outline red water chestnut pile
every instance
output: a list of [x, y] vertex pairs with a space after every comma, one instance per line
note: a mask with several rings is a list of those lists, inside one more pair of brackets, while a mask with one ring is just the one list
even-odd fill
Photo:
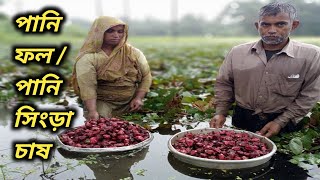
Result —
[[176, 140], [173, 146], [179, 152], [193, 156], [210, 159], [227, 160], [241, 160], [255, 158], [269, 153], [270, 151], [265, 143], [261, 142], [260, 138], [255, 137], [251, 137], [248, 133], [242, 132], [237, 132], [230, 130], [223, 130], [219, 131], [211, 132], [207, 134], [196, 134], [188, 133], [183, 137]]
[[147, 130], [138, 125], [129, 123], [127, 121], [116, 118], [101, 118], [97, 120], [90, 120], [85, 122], [85, 124], [74, 129], [67, 131], [59, 136], [61, 142], [67, 145], [82, 148], [107, 148], [127, 146], [136, 144], [145, 140], [149, 138], [149, 134]]

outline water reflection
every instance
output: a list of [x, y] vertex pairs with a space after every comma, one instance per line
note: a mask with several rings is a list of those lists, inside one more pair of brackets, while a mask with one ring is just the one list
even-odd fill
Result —
[[180, 161], [175, 158], [171, 152], [167, 156], [168, 161], [173, 168], [179, 172], [188, 176], [196, 178], [207, 179], [241, 179], [257, 179], [261, 180], [280, 179], [285, 179], [304, 180], [308, 178], [306, 171], [287, 161], [290, 160], [284, 154], [276, 153], [272, 159], [266, 163], [252, 168], [248, 168], [236, 170], [222, 170], [202, 168], [197, 167]]
[[4, 126], [4, 127], [8, 126], [9, 121], [11, 118], [11, 111], [8, 109], [7, 108], [5, 104], [6, 103], [1, 103], [0, 101], [0, 126]]
[[[97, 163], [90, 164], [86, 164], [93, 172], [96, 179], [99, 180], [117, 180], [126, 178], [130, 178], [133, 179], [133, 176], [130, 171], [131, 167], [132, 166], [136, 163], [143, 160], [149, 150], [149, 146], [138, 151], [132, 151], [124, 153], [124, 151], [120, 154], [113, 153], [115, 154], [110, 154], [100, 153], [97, 159]], [[86, 153], [76, 153], [64, 150], [64, 149], [59, 148], [58, 150], [61, 155], [66, 158], [80, 159], [78, 158], [83, 157], [84, 157], [90, 154]]]
[[152, 133], [155, 133], [156, 132], [162, 135], [173, 135], [177, 133], [181, 132], [181, 129], [174, 128], [174, 126], [170, 124], [158, 124], [160, 125], [156, 128], [151, 130]]

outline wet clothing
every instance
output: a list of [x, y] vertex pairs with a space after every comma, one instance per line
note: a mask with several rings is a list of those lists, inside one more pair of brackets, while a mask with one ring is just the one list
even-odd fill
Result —
[[273, 55], [269, 61], [267, 61], [265, 50], [263, 49], [261, 40], [257, 42], [249, 43], [236, 46], [228, 53], [219, 71], [216, 82], [215, 87], [216, 114], [221, 114], [226, 115], [232, 103], [235, 101], [238, 106], [247, 110], [251, 110], [253, 115], [261, 113], [274, 113], [279, 115], [274, 117], [274, 121], [280, 124], [283, 129], [291, 120], [293, 124], [297, 124], [312, 108], [319, 99], [320, 91], [320, 48], [316, 46], [289, 40], [288, 44], [279, 52]]
[[[256, 132], [261, 130], [267, 123], [272, 121], [278, 117], [281, 113], [264, 113], [254, 114], [254, 111], [242, 108], [239, 106], [235, 106], [234, 110], [233, 111], [232, 121], [232, 125], [239, 128], [253, 132]], [[298, 123], [296, 126], [292, 121], [289, 121], [285, 127], [281, 129], [281, 132], [291, 132], [296, 131], [302, 128], [302, 123]]]
[[129, 108], [129, 104], [137, 90], [141, 91], [148, 92], [152, 80], [148, 64], [142, 52], [136, 49], [132, 52], [136, 53], [136, 61], [128, 60], [125, 65], [124, 64], [127, 73], [123, 76], [116, 79], [100, 79], [96, 72], [99, 67], [108, 56], [102, 51], [95, 53], [87, 54], [82, 57], [78, 61], [76, 65], [77, 72], [77, 78], [78, 84], [80, 88], [80, 95], [82, 100], [97, 99], [97, 111], [101, 116], [108, 117], [112, 114], [117, 115], [123, 114], [124, 112], [128, 112]]

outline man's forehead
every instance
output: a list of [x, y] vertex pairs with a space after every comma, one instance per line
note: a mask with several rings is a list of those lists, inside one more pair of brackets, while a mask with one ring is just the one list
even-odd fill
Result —
[[259, 19], [259, 21], [271, 20], [286, 21], [290, 20], [290, 18], [289, 14], [284, 12], [279, 12], [281, 13], [267, 15], [261, 16]]

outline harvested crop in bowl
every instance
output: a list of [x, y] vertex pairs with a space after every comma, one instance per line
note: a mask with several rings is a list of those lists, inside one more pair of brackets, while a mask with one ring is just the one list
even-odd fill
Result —
[[251, 136], [245, 132], [237, 132], [230, 130], [223, 130], [219, 131], [213, 131], [206, 134], [199, 134], [187, 133], [182, 137], [176, 140], [172, 146], [178, 151], [185, 154], [197, 157], [210, 159], [225, 160], [241, 160], [250, 159], [262, 156], [267, 154], [271, 152], [271, 151], [265, 143], [260, 140], [260, 138]]
[[86, 121], [84, 125], [78, 127], [65, 132], [59, 135], [60, 140], [63, 144], [75, 147], [82, 148], [110, 148], [128, 146], [132, 145], [137, 144], [149, 138], [149, 132], [141, 126], [127, 122], [127, 121], [116, 118], [101, 118], [97, 120], [92, 120]]

